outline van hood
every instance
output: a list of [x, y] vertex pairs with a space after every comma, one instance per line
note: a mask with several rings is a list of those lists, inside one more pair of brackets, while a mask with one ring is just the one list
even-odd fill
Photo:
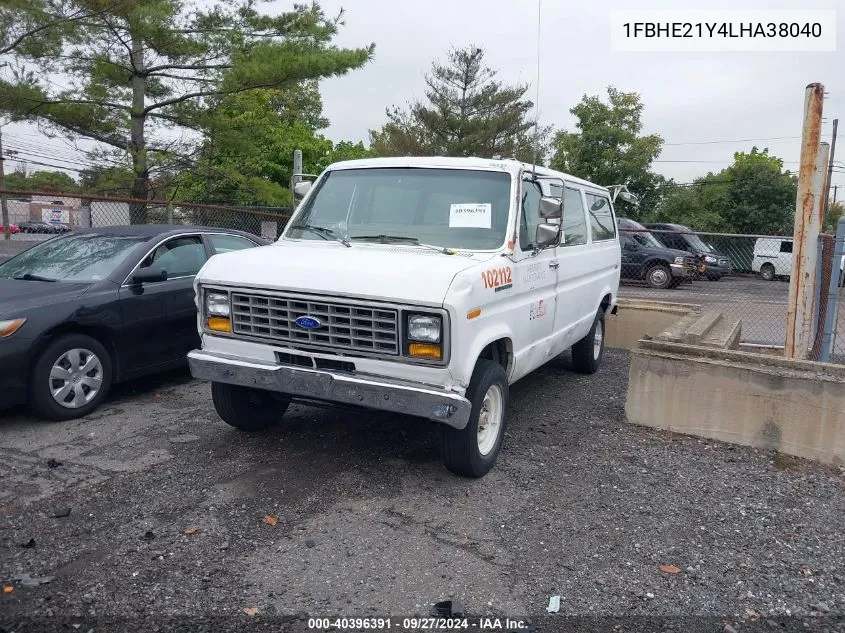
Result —
[[216, 284], [245, 288], [255, 288], [349, 297], [441, 307], [450, 283], [459, 272], [495, 257], [497, 253], [470, 253], [449, 255], [419, 247], [396, 244], [353, 244], [350, 248], [338, 243], [313, 243], [280, 241], [271, 245], [215, 255], [208, 260], [196, 277], [196, 284]]

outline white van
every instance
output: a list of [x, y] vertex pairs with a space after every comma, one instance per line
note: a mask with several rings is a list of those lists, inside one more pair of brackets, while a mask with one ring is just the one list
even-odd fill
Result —
[[768, 237], [766, 238], [758, 238], [755, 243], [752, 262], [752, 271], [760, 274], [765, 280], [770, 281], [778, 277], [791, 275], [793, 238], [789, 237]]
[[[793, 237], [767, 237], [756, 239], [752, 262], [752, 271], [760, 274], [764, 280], [771, 281], [778, 277], [789, 277], [792, 271], [793, 251]], [[840, 261], [840, 273], [845, 269], [845, 254]]]
[[440, 424], [444, 464], [455, 474], [483, 476], [494, 463], [504, 437], [510, 385], [571, 347], [575, 371], [594, 373], [603, 356], [605, 313], [615, 312], [620, 273], [620, 250], [613, 207], [608, 189], [565, 174], [511, 160], [430, 157], [366, 159], [332, 164], [314, 183], [300, 182], [295, 189], [306, 195], [275, 245], [214, 256], [198, 273], [195, 283], [202, 347], [188, 355], [194, 377], [211, 381], [214, 406], [224, 422], [248, 432], [276, 425], [291, 401], [334, 403], [424, 417]]

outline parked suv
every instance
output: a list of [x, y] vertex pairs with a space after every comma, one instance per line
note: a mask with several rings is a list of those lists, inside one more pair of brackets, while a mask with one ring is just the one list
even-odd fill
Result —
[[685, 250], [695, 255], [699, 263], [699, 273], [710, 281], [719, 281], [722, 277], [730, 275], [732, 270], [729, 256], [718, 252], [703, 241], [699, 235], [684, 225], [669, 223], [649, 223], [644, 226], [654, 231], [654, 235], [661, 243], [670, 248]]
[[696, 273], [696, 260], [693, 254], [686, 251], [667, 248], [656, 239], [645, 226], [627, 218], [619, 218], [618, 222], [621, 250], [621, 275], [622, 279], [645, 280], [650, 287], [663, 289], [676, 286], [684, 281], [692, 281]]

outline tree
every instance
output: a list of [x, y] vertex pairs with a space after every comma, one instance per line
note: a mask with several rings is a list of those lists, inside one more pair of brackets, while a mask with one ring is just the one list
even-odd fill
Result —
[[788, 234], [792, 233], [797, 190], [797, 181], [795, 175], [783, 169], [782, 159], [769, 155], [768, 148], [760, 151], [754, 146], [749, 153], [738, 152], [734, 154], [734, 163], [716, 174], [710, 173], [696, 180], [688, 186], [671, 188], [652, 216], [658, 221], [683, 223], [697, 230], [753, 234]]
[[[273, 16], [258, 13], [255, 0], [239, 0], [212, 5], [182, 0], [26, 0], [3, 0], [5, 9], [0, 15], [0, 35], [13, 55], [12, 75], [0, 80], [0, 111], [36, 119], [47, 126], [71, 137], [85, 137], [127, 152], [134, 173], [131, 193], [135, 198], [148, 199], [152, 167], [166, 168], [167, 159], [187, 153], [172, 133], [185, 128], [202, 129], [208, 107], [221, 97], [245, 93], [261, 88], [285, 88], [324, 77], [341, 75], [368, 62], [374, 45], [357, 49], [341, 49], [331, 44], [342, 18], [328, 18], [316, 3]], [[15, 46], [15, 33], [38, 32], [52, 35], [51, 46], [28, 46], [37, 36], [26, 36]], [[132, 205], [132, 222], [144, 222], [145, 205]], [[49, 80], [49, 73], [62, 73], [66, 87]]]
[[658, 134], [641, 135], [643, 106], [638, 93], [623, 92], [610, 85], [607, 89], [607, 104], [598, 96], [585, 96], [570, 111], [576, 118], [576, 132], [560, 131], [555, 134], [552, 143], [551, 167], [605, 186], [624, 183], [640, 200], [639, 206], [631, 210], [630, 215], [636, 218], [646, 216], [657, 203], [667, 183], [663, 177], [651, 171], [651, 166], [662, 150], [663, 140]]
[[[387, 122], [381, 129], [370, 131], [371, 146], [377, 154], [386, 156], [405, 155], [430, 155], [491, 157], [495, 156], [512, 157], [531, 162], [534, 156], [534, 121], [527, 117], [535, 105], [526, 97], [528, 84], [507, 85], [496, 79], [496, 71], [484, 65], [484, 49], [471, 46], [461, 49], [450, 49], [446, 63], [433, 63], [431, 73], [426, 76], [425, 101], [414, 101], [406, 111], [394, 106], [386, 110]], [[550, 130], [545, 127], [541, 130], [539, 160], [545, 157], [545, 140]]]
[[7, 176], [6, 183], [7, 188], [26, 191], [58, 193], [77, 193], [80, 189], [79, 184], [65, 172], [59, 171], [36, 171], [29, 175], [25, 171], [17, 170]]
[[845, 213], [845, 204], [841, 200], [836, 202], [830, 202], [824, 221], [825, 231], [829, 233], [835, 234], [839, 220]]

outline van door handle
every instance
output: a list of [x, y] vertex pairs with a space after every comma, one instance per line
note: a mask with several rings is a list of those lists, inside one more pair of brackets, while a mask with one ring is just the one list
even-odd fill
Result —
[[559, 267], [559, 262], [555, 261], [551, 261], [549, 264], [550, 269], [551, 268], [555, 268], [555, 269]]

